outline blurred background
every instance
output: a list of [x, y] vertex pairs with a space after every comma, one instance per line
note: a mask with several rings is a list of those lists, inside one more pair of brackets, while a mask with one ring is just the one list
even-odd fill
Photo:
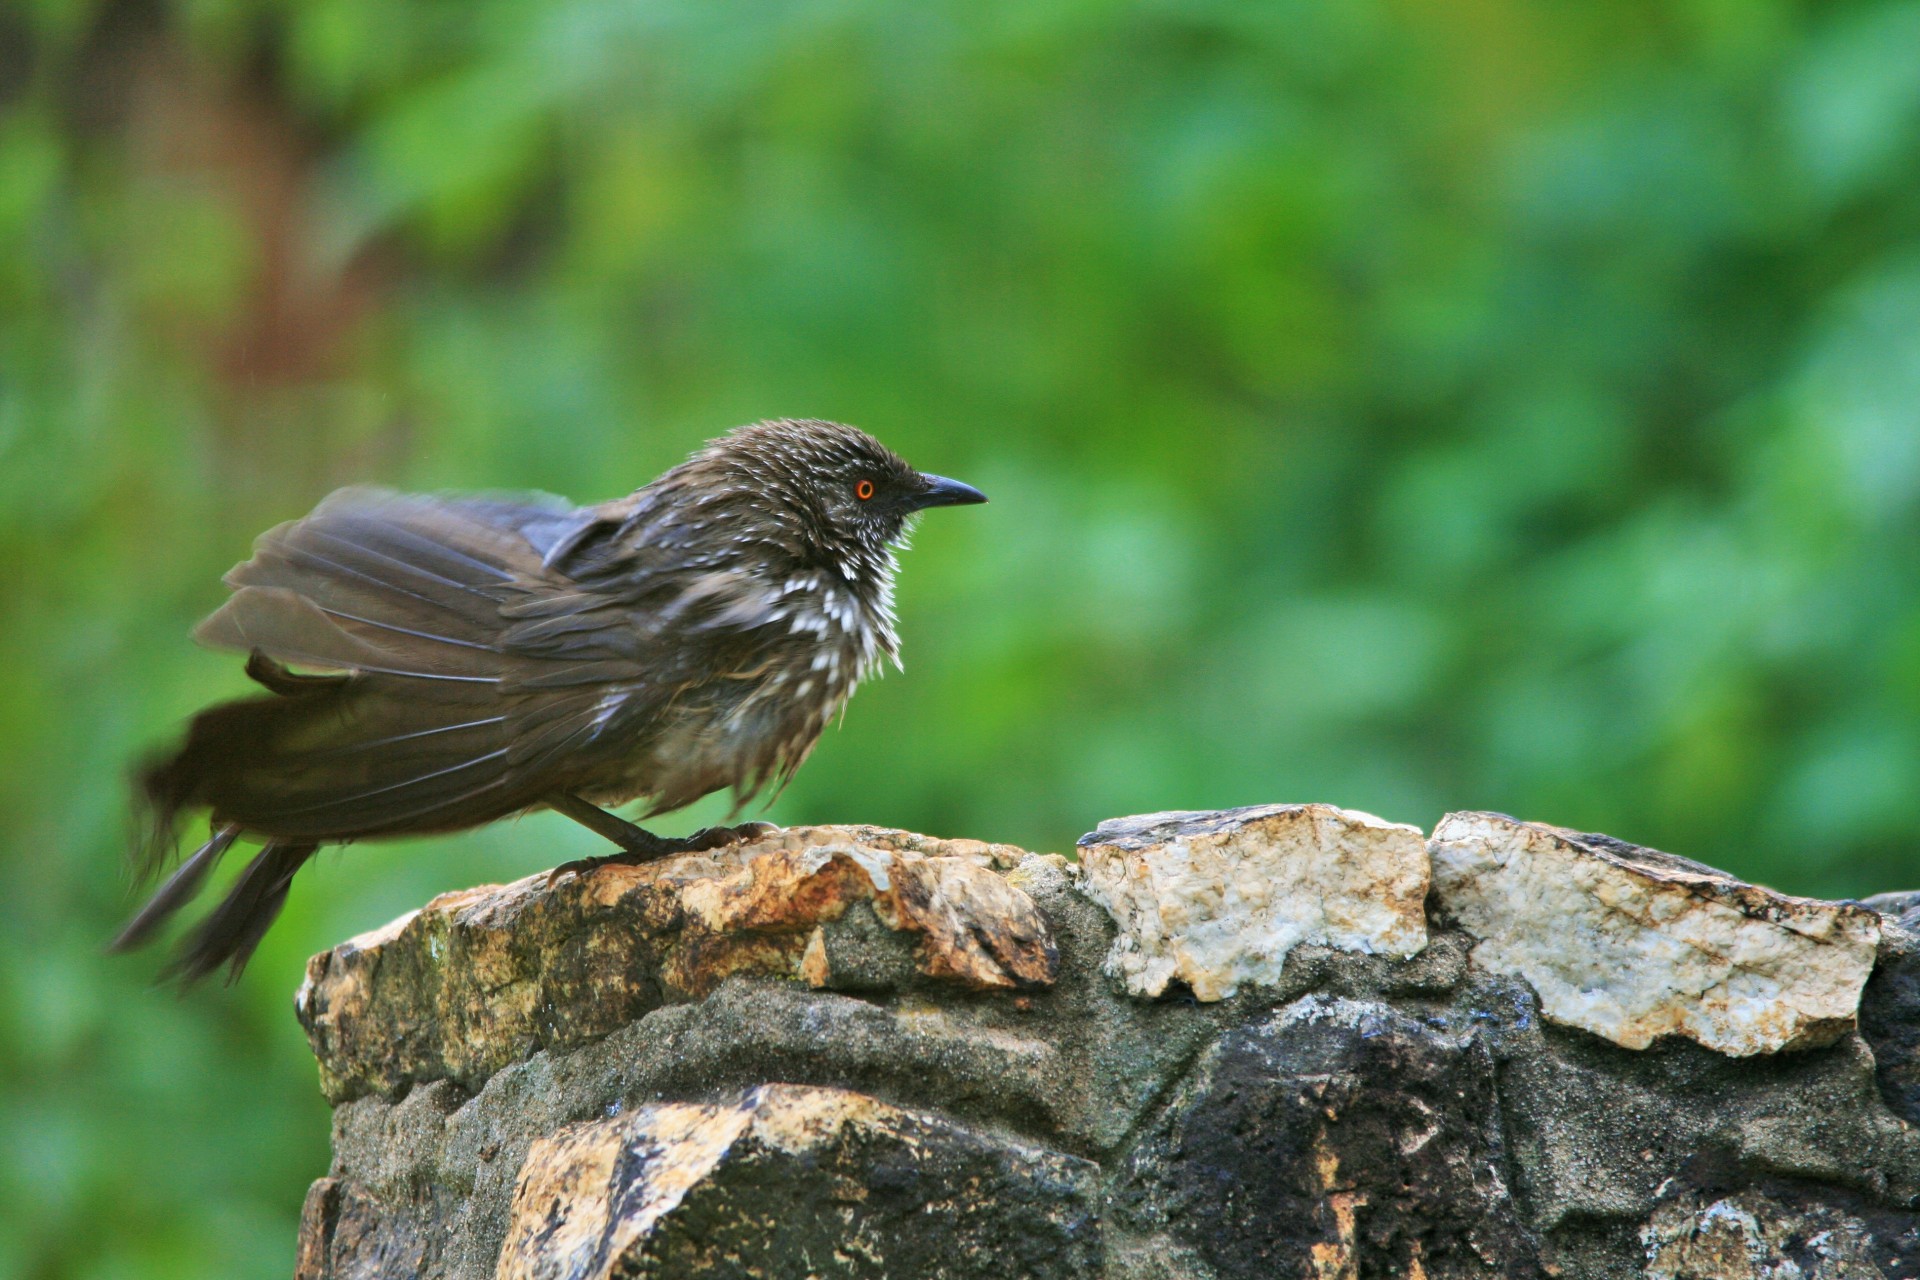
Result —
[[[132, 899], [123, 868], [126, 769], [205, 701], [243, 689], [238, 662], [186, 640], [252, 536], [346, 482], [555, 491], [584, 502], [625, 493], [725, 428], [774, 415], [854, 421], [927, 468], [978, 483], [993, 505], [929, 518], [906, 561], [901, 602], [907, 670], [863, 691], [771, 815], [781, 822], [861, 820], [1063, 850], [1106, 815], [1314, 799], [1430, 826], [1448, 808], [1492, 808], [1662, 846], [1800, 894], [1853, 895], [1920, 884], [1920, 3], [1759, 0], [1159, 0], [1153, 3], [614, 0], [19, 0], [0, 9], [0, 1182], [0, 1274], [12, 1277], [237, 1277], [287, 1273], [303, 1187], [327, 1167], [327, 1117], [289, 1000], [307, 955], [451, 888], [523, 875], [595, 849], [591, 836], [545, 815], [450, 841], [356, 848], [310, 867], [242, 984], [176, 996], [147, 986], [161, 958], [99, 953]], [[712, 821], [711, 803], [662, 829]]]

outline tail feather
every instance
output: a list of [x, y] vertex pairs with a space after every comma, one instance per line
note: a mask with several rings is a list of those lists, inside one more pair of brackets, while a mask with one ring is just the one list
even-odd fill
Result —
[[233, 883], [227, 898], [193, 930], [167, 975], [191, 982], [226, 964], [236, 977], [281, 908], [294, 874], [319, 845], [377, 835], [454, 828], [506, 815], [534, 799], [509, 793], [505, 714], [486, 712], [498, 702], [492, 692], [426, 698], [394, 696], [395, 678], [372, 675], [302, 676], [257, 653], [248, 670], [273, 693], [216, 705], [196, 715], [180, 748], [146, 767], [137, 780], [149, 812], [142, 871], [154, 875], [172, 852], [172, 832], [183, 810], [210, 808], [215, 834], [172, 873], [111, 944], [111, 950], [128, 950], [147, 942], [200, 891], [228, 848], [245, 832], [265, 836], [269, 843]]
[[[145, 808], [146, 838], [136, 850], [137, 872], [143, 879], [157, 874], [174, 851], [173, 831], [180, 813], [207, 803], [220, 777], [243, 766], [243, 761], [265, 759], [290, 709], [299, 709], [327, 696], [345, 680], [344, 676], [272, 696], [233, 700], [201, 711], [191, 722], [185, 741], [176, 751], [149, 761], [135, 776], [136, 791]], [[214, 827], [243, 824], [222, 822], [216, 813]]]
[[[192, 933], [171, 972], [190, 981], [226, 964], [237, 974], [280, 909], [294, 873], [321, 844], [466, 827], [504, 817], [542, 799], [541, 782], [511, 745], [530, 707], [543, 707], [541, 742], [597, 733], [608, 718], [589, 679], [607, 674], [573, 654], [525, 689], [509, 677], [506, 611], [542, 577], [541, 546], [591, 515], [505, 502], [460, 503], [351, 489], [326, 500], [308, 517], [271, 529], [225, 578], [234, 593], [195, 633], [206, 644], [250, 651], [248, 673], [269, 692], [209, 707], [192, 720], [183, 743], [142, 770], [136, 783], [149, 811], [141, 870], [155, 876], [173, 854], [173, 829], [184, 810], [210, 809], [214, 835], [173, 873], [114, 941], [115, 950], [141, 945], [195, 896], [227, 849], [243, 834], [267, 841], [222, 902]], [[296, 673], [288, 662], [322, 673]]]
[[269, 842], [237, 878], [225, 899], [194, 929], [162, 976], [191, 984], [226, 964], [229, 983], [238, 978], [257, 946], [283, 907], [294, 875], [318, 849], [313, 843]]
[[160, 926], [196, 896], [205, 880], [240, 833], [239, 827], [230, 825], [216, 829], [209, 840], [180, 865], [133, 918], [127, 923], [109, 946], [111, 952], [132, 950], [144, 944]]
[[[466, 693], [457, 686], [434, 695], [399, 696], [391, 676], [364, 674], [291, 686], [293, 692], [231, 701], [196, 715], [181, 748], [145, 770], [140, 779], [157, 835], [169, 831], [178, 812], [205, 805], [217, 822], [283, 839], [337, 842], [379, 835], [455, 828], [512, 812], [496, 802], [508, 785], [508, 720], [491, 691]], [[479, 810], [461, 810], [466, 800], [479, 802]], [[149, 848], [165, 851], [164, 837]]]

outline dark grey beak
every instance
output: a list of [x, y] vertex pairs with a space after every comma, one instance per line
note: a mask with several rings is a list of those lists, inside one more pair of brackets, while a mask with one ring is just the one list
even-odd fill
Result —
[[929, 487], [911, 502], [914, 510], [919, 510], [939, 506], [980, 504], [989, 501], [985, 495], [971, 486], [959, 481], [923, 473], [921, 478]]

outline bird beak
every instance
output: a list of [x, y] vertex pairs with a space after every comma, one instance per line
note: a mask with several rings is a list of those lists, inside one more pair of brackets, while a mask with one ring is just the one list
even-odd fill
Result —
[[928, 487], [917, 497], [912, 500], [913, 509], [918, 510], [939, 506], [980, 504], [988, 501], [987, 497], [977, 489], [960, 481], [923, 473], [921, 477]]

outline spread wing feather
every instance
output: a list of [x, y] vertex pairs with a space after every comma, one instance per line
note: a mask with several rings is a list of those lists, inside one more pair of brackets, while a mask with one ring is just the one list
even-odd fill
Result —
[[656, 812], [728, 783], [756, 792], [777, 764], [766, 746], [737, 765], [712, 734], [755, 736], [755, 717], [730, 714], [767, 664], [767, 637], [787, 635], [778, 595], [752, 576], [729, 570], [671, 509], [644, 492], [593, 510], [492, 499], [440, 500], [358, 488], [330, 497], [309, 516], [271, 530], [226, 578], [233, 594], [196, 632], [204, 643], [251, 652], [248, 669], [268, 693], [211, 707], [193, 719], [185, 743], [140, 776], [153, 815], [149, 870], [166, 860], [176, 816], [185, 807], [209, 807], [216, 835], [128, 927], [126, 946], [147, 936], [191, 898], [222, 851], [243, 833], [266, 838], [266, 847], [187, 946], [179, 971], [191, 978], [224, 961], [240, 965], [277, 910], [291, 876], [319, 844], [473, 826], [535, 805], [558, 791], [631, 795], [630, 754], [694, 700], [697, 723], [729, 724], [673, 739], [706, 759], [647, 793]]
[[[595, 632], [623, 620], [604, 592], [585, 590], [542, 565], [543, 542], [570, 536], [596, 517], [501, 501], [445, 502], [364, 489], [338, 493], [306, 517], [264, 534], [250, 558], [226, 576], [234, 594], [196, 632], [202, 642], [260, 654], [255, 671], [275, 694], [216, 706], [195, 719], [183, 749], [145, 774], [146, 790], [162, 822], [183, 806], [210, 804], [216, 821], [286, 839], [328, 841], [471, 825], [536, 803], [555, 782], [539, 769], [606, 728], [599, 690], [609, 682], [642, 683], [645, 655], [629, 640], [595, 644]], [[552, 631], [516, 644], [502, 614], [533, 612], [555, 597], [564, 603], [545, 609]], [[304, 681], [281, 663], [342, 673], [339, 679]], [[622, 700], [628, 716], [644, 698]]]
[[[337, 648], [340, 633], [373, 645], [376, 653], [399, 639], [431, 641], [431, 647], [398, 646], [463, 675], [498, 675], [497, 667], [478, 656], [496, 652], [499, 609], [540, 567], [531, 545], [514, 530], [497, 528], [458, 506], [361, 488], [335, 495], [304, 519], [279, 526], [257, 541], [253, 556], [226, 575], [236, 595], [199, 628], [198, 638], [217, 646], [254, 648], [253, 635], [261, 628], [282, 639], [293, 633], [310, 633]], [[342, 667], [359, 668], [359, 654], [349, 645], [338, 661]], [[315, 628], [316, 613], [333, 622], [332, 628]]]

